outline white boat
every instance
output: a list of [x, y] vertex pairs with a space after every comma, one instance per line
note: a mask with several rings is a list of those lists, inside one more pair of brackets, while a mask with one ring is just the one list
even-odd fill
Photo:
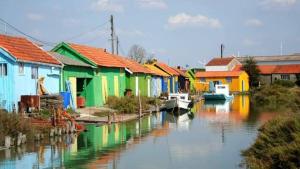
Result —
[[192, 107], [190, 107], [191, 105], [191, 100], [188, 99], [188, 93], [170, 93], [168, 97], [168, 99], [165, 103], [166, 110], [167, 109], [175, 109], [173, 108], [188, 109]]
[[233, 95], [230, 95], [229, 92], [229, 86], [226, 84], [222, 84], [220, 85], [216, 85], [215, 87], [215, 91], [214, 91], [211, 93], [204, 93], [203, 96], [205, 100], [228, 100], [233, 98]]

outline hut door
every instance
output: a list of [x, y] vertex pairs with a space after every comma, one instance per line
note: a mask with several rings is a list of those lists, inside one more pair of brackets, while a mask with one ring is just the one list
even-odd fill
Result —
[[108, 90], [107, 81], [107, 77], [106, 76], [102, 76], [102, 92], [103, 102], [105, 103], [108, 96]]
[[118, 97], [119, 97], [119, 85], [118, 76], [114, 76], [114, 95]]
[[71, 92], [73, 100], [75, 107], [77, 107], [77, 81], [75, 77], [69, 77], [69, 79], [71, 86]]

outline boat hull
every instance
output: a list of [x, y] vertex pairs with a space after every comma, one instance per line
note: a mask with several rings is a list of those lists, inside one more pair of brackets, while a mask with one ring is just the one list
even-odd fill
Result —
[[232, 98], [234, 96], [227, 96], [223, 94], [217, 94], [209, 93], [205, 93], [203, 96], [205, 100], [228, 100]]
[[182, 109], [189, 109], [190, 107], [189, 108], [191, 101], [182, 100], [172, 99], [171, 100], [167, 100], [165, 103], [165, 108], [168, 109], [173, 109], [177, 108]]

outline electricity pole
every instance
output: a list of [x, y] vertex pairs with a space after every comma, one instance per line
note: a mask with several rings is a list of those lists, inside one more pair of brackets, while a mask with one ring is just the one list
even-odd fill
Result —
[[112, 47], [111, 51], [113, 55], [114, 53], [114, 27], [113, 16], [112, 14], [110, 18], [111, 28], [111, 49]]

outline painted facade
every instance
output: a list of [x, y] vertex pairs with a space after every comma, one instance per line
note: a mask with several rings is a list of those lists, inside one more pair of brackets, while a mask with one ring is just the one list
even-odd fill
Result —
[[215, 84], [217, 84], [221, 82], [223, 84], [228, 84], [229, 86], [230, 92], [245, 92], [249, 91], [249, 77], [247, 73], [243, 71], [221, 71], [219, 72], [200, 72], [196, 73], [196, 80], [195, 85], [196, 91], [202, 92], [206, 92], [209, 91], [209, 83], [212, 82]]
[[94, 93], [94, 99], [95, 103], [94, 105], [98, 106], [102, 106], [106, 101], [108, 96], [116, 96], [118, 97], [123, 96], [126, 87], [125, 72], [125, 66], [117, 60], [110, 54], [103, 49], [82, 45], [74, 44], [70, 44], [62, 42], [62, 43], [56, 46], [52, 51], [56, 52], [60, 54], [71, 58], [72, 59], [83, 62], [92, 66], [95, 67], [93, 72], [94, 80], [91, 85], [91, 89], [92, 87], [96, 93]]
[[153, 97], [157, 97], [161, 95], [163, 93], [167, 93], [169, 91], [168, 82], [168, 78], [171, 76], [159, 68], [157, 67], [153, 64], [145, 64], [144, 66], [148, 68], [152, 73], [151, 86], [151, 96]]
[[5, 109], [10, 112], [18, 109], [18, 103], [20, 100], [21, 95], [37, 95], [37, 82], [39, 78], [44, 77], [44, 86], [49, 94], [59, 93], [59, 83], [61, 70], [61, 66], [59, 62], [53, 58], [40, 48], [31, 42], [24, 38], [8, 36], [4, 35], [0, 35], [0, 108]]
[[167, 84], [167, 92], [170, 93], [177, 93], [178, 91], [178, 76], [181, 75], [177, 72], [171, 67], [164, 63], [158, 62], [154, 62], [154, 66], [155, 66], [169, 75], [169, 76], [166, 80], [166, 78], [163, 79], [163, 83], [164, 85]]

